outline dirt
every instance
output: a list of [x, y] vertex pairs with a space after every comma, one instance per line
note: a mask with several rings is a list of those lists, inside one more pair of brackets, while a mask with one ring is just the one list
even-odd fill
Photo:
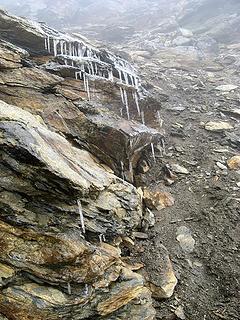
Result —
[[[235, 127], [229, 131], [239, 137], [239, 118], [222, 112], [224, 108], [240, 108], [239, 91], [221, 94], [213, 88], [222, 83], [231, 83], [239, 80], [229, 76], [234, 74], [234, 69], [224, 69], [214, 74], [215, 79], [221, 79], [209, 82], [206, 72], [201, 78], [201, 83], [197, 90], [193, 89], [193, 81], [199, 82], [198, 71], [186, 71], [166, 70], [167, 79], [163, 77], [159, 79], [157, 69], [155, 74], [152, 78], [152, 82], [165, 90], [169, 97], [168, 102], [163, 102], [160, 111], [166, 133], [166, 153], [162, 158], [156, 147], [157, 162], [155, 164], [152, 158], [146, 158], [150, 166], [149, 172], [141, 176], [142, 184], [157, 187], [161, 190], [170, 192], [175, 198], [175, 205], [160, 211], [155, 211], [156, 221], [155, 227], [149, 230], [149, 239], [137, 242], [140, 249], [136, 254], [144, 263], [148, 272], [154, 272], [154, 263], [153, 254], [158, 260], [158, 247], [161, 243], [168, 249], [178, 281], [178, 285], [172, 298], [165, 301], [156, 301], [157, 319], [166, 319], [213, 320], [224, 319], [231, 320], [240, 319], [239, 299], [240, 259], [239, 249], [240, 229], [239, 219], [240, 209], [240, 188], [236, 185], [240, 180], [240, 171], [228, 170], [226, 160], [239, 153], [239, 145], [230, 141], [228, 132], [211, 132], [204, 129], [204, 124], [209, 121], [227, 121]], [[164, 166], [172, 163], [176, 163], [186, 168], [190, 174], [177, 174], [177, 179], [172, 185], [167, 186], [163, 179], [163, 172]], [[190, 231], [195, 244], [193, 252], [184, 252], [176, 238], [178, 229], [183, 226], [187, 227]], [[183, 111], [174, 111], [169, 109], [182, 106]], [[147, 124], [157, 128], [158, 121]], [[218, 168], [217, 161], [226, 167], [222, 169]], [[190, 76], [190, 80], [185, 80], [185, 76]], [[177, 87], [172, 89], [173, 82]], [[183, 308], [179, 314], [179, 307]]]

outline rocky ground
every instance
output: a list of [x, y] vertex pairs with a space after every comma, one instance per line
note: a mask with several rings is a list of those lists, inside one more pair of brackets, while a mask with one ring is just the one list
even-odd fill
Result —
[[[172, 195], [174, 201], [169, 202], [164, 210], [155, 211], [157, 221], [148, 238], [139, 242], [139, 250], [132, 255], [137, 258], [139, 253], [150, 275], [157, 278], [157, 266], [162, 261], [158, 254], [162, 243], [169, 251], [178, 279], [178, 285], [172, 300], [165, 302], [156, 302], [157, 319], [239, 319], [239, 276], [240, 272], [239, 255], [239, 227], [240, 177], [239, 164], [232, 168], [230, 160], [233, 156], [239, 163], [240, 131], [239, 121], [240, 117], [239, 66], [235, 58], [239, 58], [239, 51], [230, 47], [223, 50], [217, 58], [198, 61], [188, 55], [181, 56], [173, 50], [165, 49], [156, 57], [143, 52], [134, 53], [135, 59], [142, 64], [142, 72], [150, 82], [149, 89], [158, 94], [162, 101], [158, 116], [149, 117], [147, 124], [155, 127], [159, 127], [159, 113], [167, 135], [166, 149], [163, 155], [161, 149], [156, 151], [156, 161], [147, 157], [145, 159], [149, 165], [149, 171], [138, 178], [141, 184], [153, 190], [161, 190]], [[230, 63], [225, 64], [228, 59], [233, 59]]]

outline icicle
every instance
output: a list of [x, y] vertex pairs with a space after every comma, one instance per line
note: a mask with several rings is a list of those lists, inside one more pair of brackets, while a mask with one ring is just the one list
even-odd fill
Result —
[[160, 111], [157, 111], [157, 116], [160, 128], [161, 129], [163, 125], [163, 120], [162, 120], [160, 115]]
[[88, 296], [89, 292], [89, 289], [88, 284], [85, 284], [85, 288], [84, 293], [85, 296]]
[[137, 92], [133, 92], [133, 98], [134, 98], [138, 113], [139, 117], [141, 115], [141, 111], [140, 110], [138, 97]]
[[130, 181], [133, 183], [134, 180], [133, 169], [132, 163], [133, 162], [129, 161], [129, 169], [130, 177]]
[[155, 152], [154, 148], [154, 144], [152, 143], [151, 144], [152, 155], [153, 157], [155, 163], [156, 161]]
[[84, 90], [87, 91], [86, 80], [86, 76], [85, 72], [83, 72], [83, 76], [84, 86]]
[[124, 164], [121, 160], [120, 165], [121, 163], [121, 171], [122, 179], [125, 180], [124, 169]]
[[63, 55], [63, 41], [60, 41], [60, 54]]
[[93, 76], [94, 75], [95, 75], [93, 64], [94, 63], [90, 62], [90, 68]]
[[68, 281], [68, 294], [71, 295], [72, 293], [71, 289], [71, 285]]
[[120, 91], [122, 103], [125, 105], [125, 101], [122, 87], [120, 87]]
[[129, 143], [130, 151], [132, 150], [133, 146], [133, 141], [130, 139]]
[[125, 89], [123, 89], [124, 96], [125, 102], [125, 104], [127, 115], [128, 120], [130, 120], [129, 108], [128, 101], [127, 93]]
[[120, 116], [123, 117], [123, 108], [120, 108]]
[[99, 238], [100, 243], [107, 241], [106, 240], [105, 235], [103, 234], [101, 234], [100, 233]]
[[47, 37], [47, 46], [49, 54], [51, 51], [50, 41], [50, 37], [48, 35]]
[[120, 82], [122, 82], [122, 74], [120, 70], [118, 70]]
[[113, 73], [112, 68], [109, 72], [109, 80], [112, 81], [114, 80], [113, 75]]
[[166, 153], [165, 143], [164, 139], [161, 139], [163, 152], [164, 156]]
[[53, 51], [55, 57], [57, 54], [57, 44], [56, 39], [53, 39]]
[[145, 125], [145, 118], [144, 111], [141, 112], [142, 124]]
[[44, 39], [45, 43], [44, 41], [45, 45], [46, 46], [44, 46], [46, 51], [47, 49], [48, 51], [47, 42], [47, 37]]
[[96, 62], [95, 64], [95, 72], [97, 76], [98, 74], [98, 66]]
[[90, 95], [89, 84], [89, 80], [86, 76], [86, 90], [87, 88], [86, 92], [87, 90], [88, 99], [90, 102]]
[[129, 85], [129, 82], [128, 75], [125, 71], [124, 73], [125, 79], [126, 84]]
[[81, 228], [82, 226], [82, 232], [85, 234], [86, 233], [84, 221], [84, 217], [83, 215], [81, 201], [79, 200], [77, 200], [78, 207], [80, 218]]

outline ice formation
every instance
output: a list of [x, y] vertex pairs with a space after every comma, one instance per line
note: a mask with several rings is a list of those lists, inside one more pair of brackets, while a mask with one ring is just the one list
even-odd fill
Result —
[[49, 53], [55, 56], [60, 64], [68, 66], [74, 70], [76, 79], [82, 80], [84, 83], [84, 88], [87, 93], [88, 99], [91, 100], [90, 91], [90, 81], [100, 79], [116, 83], [119, 87], [122, 102], [126, 110], [127, 118], [130, 120], [128, 92], [132, 92], [132, 96], [137, 108], [138, 114], [141, 115], [139, 104], [139, 95], [140, 81], [135, 68], [126, 60], [105, 50], [100, 50], [92, 45], [84, 38], [79, 35], [71, 36], [57, 31], [42, 23], [41, 28], [45, 35], [45, 50]]
[[154, 145], [155, 144], [151, 143], [152, 157], [153, 155], [154, 162], [156, 162], [156, 158], [155, 153]]
[[78, 208], [80, 218], [81, 228], [82, 226], [82, 231], [85, 235], [86, 231], [85, 228], [84, 217], [83, 215], [81, 201], [79, 200], [77, 200]]
[[68, 294], [71, 295], [72, 293], [71, 289], [71, 285], [68, 281]]

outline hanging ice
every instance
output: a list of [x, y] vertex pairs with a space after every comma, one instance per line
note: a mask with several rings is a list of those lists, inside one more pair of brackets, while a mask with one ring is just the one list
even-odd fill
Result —
[[121, 84], [120, 93], [122, 102], [126, 109], [127, 117], [130, 120], [128, 96], [128, 92], [132, 92], [139, 116], [141, 113], [138, 100], [138, 93], [140, 86], [139, 78], [136, 69], [126, 60], [105, 50], [100, 50], [89, 43], [81, 35], [71, 36], [57, 31], [49, 27], [45, 24], [41, 24], [40, 26], [45, 35], [44, 44], [45, 50], [56, 57], [56, 61], [62, 64], [64, 64], [72, 68], [75, 73], [75, 78], [84, 81], [84, 88], [90, 101], [90, 81], [100, 79], [107, 81], [115, 82], [117, 84]]
[[124, 169], [124, 164], [121, 160], [121, 171], [122, 179], [125, 180]]
[[77, 200], [78, 207], [80, 219], [81, 226], [82, 228], [82, 232], [85, 234], [86, 233], [84, 221], [84, 217], [83, 215], [81, 201], [79, 200]]
[[163, 152], [163, 155], [167, 154], [166, 153], [165, 142], [163, 137], [161, 140]]
[[163, 124], [163, 119], [161, 118], [160, 111], [157, 111], [157, 117], [159, 124], [160, 130], [162, 128]]
[[134, 179], [133, 168], [132, 162], [130, 160], [129, 163], [129, 170], [130, 176], [130, 180], [133, 184]]
[[68, 293], [70, 296], [72, 292], [71, 289], [71, 285], [72, 284], [68, 283]]
[[156, 161], [155, 152], [154, 148], [154, 144], [152, 143], [151, 144], [152, 155], [153, 157], [155, 163]]
[[100, 243], [107, 241], [106, 240], [105, 235], [103, 234], [101, 234], [100, 233], [99, 238]]
[[142, 124], [145, 125], [145, 115], [143, 110], [141, 113]]
[[133, 98], [135, 101], [136, 106], [137, 108], [138, 114], [140, 117], [141, 113], [139, 105], [138, 95], [136, 91], [134, 91], [133, 94]]
[[127, 115], [128, 120], [130, 120], [129, 108], [128, 101], [127, 93], [125, 89], [123, 89], [124, 98], [125, 104]]
[[88, 296], [89, 292], [89, 289], [88, 284], [85, 284], [85, 288], [84, 293], [85, 296]]

